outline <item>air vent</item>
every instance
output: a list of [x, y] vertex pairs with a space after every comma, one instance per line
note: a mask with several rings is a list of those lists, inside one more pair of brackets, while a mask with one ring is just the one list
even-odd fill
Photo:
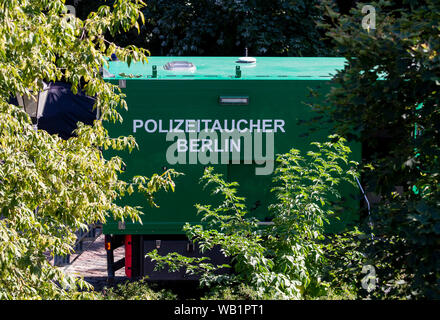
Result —
[[239, 59], [235, 62], [237, 63], [252, 64], [256, 63], [256, 58], [250, 57], [245, 56], [247, 57], [243, 57], [237, 58]]
[[196, 68], [194, 64], [190, 62], [186, 61], [171, 61], [173, 62], [169, 62], [163, 66], [165, 70], [172, 71], [195, 72]]
[[219, 99], [219, 103], [225, 105], [245, 105], [249, 104], [249, 97], [247, 96], [220, 96]]

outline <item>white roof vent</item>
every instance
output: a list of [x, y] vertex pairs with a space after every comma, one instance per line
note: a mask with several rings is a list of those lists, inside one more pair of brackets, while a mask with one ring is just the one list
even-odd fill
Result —
[[169, 62], [163, 66], [165, 70], [174, 71], [179, 71], [190, 72], [192, 73], [196, 71], [196, 66], [192, 63], [188, 61], [171, 61], [173, 62]]
[[250, 63], [248, 64], [256, 63], [256, 58], [252, 57], [249, 57], [245, 56], [247, 57], [243, 57], [237, 58], [239, 59], [235, 62], [238, 63]]

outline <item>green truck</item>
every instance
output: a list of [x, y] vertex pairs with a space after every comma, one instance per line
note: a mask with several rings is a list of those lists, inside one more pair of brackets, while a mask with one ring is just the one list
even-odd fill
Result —
[[[317, 103], [330, 88], [329, 81], [337, 69], [342, 69], [345, 62], [344, 58], [292, 57], [151, 57], [148, 64], [132, 63], [129, 67], [125, 62], [111, 61], [104, 73], [106, 80], [118, 85], [126, 95], [128, 111], [122, 111], [123, 123], [108, 124], [109, 134], [114, 137], [132, 135], [136, 138], [139, 148], [131, 152], [116, 153], [124, 160], [126, 166], [123, 176], [128, 179], [136, 175], [150, 175], [172, 169], [185, 174], [176, 178], [176, 192], [159, 194], [156, 198], [159, 208], [150, 208], [146, 199], [139, 195], [126, 196], [121, 204], [144, 207], [143, 224], [108, 220], [103, 227], [107, 257], [109, 278], [114, 277], [116, 270], [125, 267], [126, 275], [131, 278], [147, 275], [153, 280], [172, 279], [176, 280], [187, 279], [184, 271], [172, 273], [154, 270], [154, 265], [144, 254], [156, 248], [160, 254], [175, 252], [191, 256], [201, 255], [185, 236], [182, 227], [185, 223], [201, 223], [194, 205], [211, 203], [212, 197], [208, 191], [203, 189], [199, 182], [205, 168], [211, 166], [228, 180], [238, 182], [240, 195], [244, 196], [250, 213], [264, 224], [271, 224], [267, 208], [271, 200], [269, 193], [276, 155], [287, 152], [292, 148], [308, 151], [312, 141], [324, 142], [331, 133], [325, 123], [312, 132], [306, 122], [317, 116], [306, 103]], [[360, 207], [356, 188], [346, 188], [341, 192], [347, 204], [354, 209]], [[343, 228], [345, 224], [358, 217], [347, 209], [333, 226], [334, 230]], [[351, 144], [352, 160], [359, 161], [361, 156], [360, 144]], [[125, 246], [125, 258], [114, 262], [114, 249]], [[214, 262], [224, 259], [219, 252], [207, 253]], [[311, 97], [309, 88], [319, 92], [319, 98]], [[109, 152], [104, 156], [117, 155]]]

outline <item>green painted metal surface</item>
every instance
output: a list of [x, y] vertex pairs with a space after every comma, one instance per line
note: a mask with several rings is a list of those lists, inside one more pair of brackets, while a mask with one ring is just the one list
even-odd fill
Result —
[[[284, 57], [257, 57], [257, 62], [254, 64], [237, 63], [238, 57], [150, 57], [148, 63], [143, 64], [139, 62], [131, 64], [129, 68], [125, 62], [110, 62], [109, 68], [109, 72], [115, 75], [115, 79], [127, 79], [130, 74], [137, 77], [138, 80], [153, 79], [161, 80], [168, 79], [184, 79], [189, 80], [193, 79], [206, 80], [251, 80], [317, 80], [330, 79], [337, 69], [342, 69], [346, 59], [333, 57], [304, 57], [298, 58]], [[193, 72], [171, 71], [164, 69], [164, 65], [172, 61], [187, 61], [193, 63], [197, 69]], [[240, 66], [241, 72], [241, 78], [236, 78], [235, 66]], [[157, 78], [152, 78], [152, 67], [157, 65]]]
[[[161, 208], [150, 208], [145, 198], [135, 194], [125, 197], [120, 203], [144, 207], [143, 225], [125, 222], [125, 229], [120, 229], [116, 221], [108, 221], [104, 226], [104, 234], [180, 234], [185, 222], [196, 223], [200, 221], [194, 205], [198, 203], [215, 205], [219, 200], [203, 189], [199, 181], [206, 166], [213, 166], [216, 172], [222, 173], [230, 181], [240, 182], [239, 193], [247, 198], [246, 203], [252, 215], [264, 222], [269, 215], [267, 209], [272, 197], [270, 193], [272, 175], [256, 175], [256, 168], [263, 168], [270, 165], [270, 161], [255, 163], [265, 157], [255, 155], [256, 145], [255, 134], [258, 124], [261, 130], [273, 131], [274, 154], [284, 153], [293, 148], [308, 151], [312, 141], [326, 141], [326, 137], [331, 133], [325, 125], [311, 133], [305, 121], [316, 115], [304, 103], [319, 102], [308, 94], [310, 87], [324, 94], [330, 89], [324, 74], [333, 73], [344, 65], [343, 59], [335, 58], [257, 58], [257, 65], [252, 69], [243, 69], [242, 79], [231, 78], [235, 71], [235, 57], [215, 58], [155, 57], [150, 59], [150, 64], [142, 65], [136, 64], [129, 68], [120, 62], [110, 62], [109, 71], [114, 74], [125, 73], [150, 75], [152, 63], [158, 65], [158, 80], [146, 78], [126, 78], [126, 88], [122, 90], [127, 96], [128, 111], [121, 111], [124, 122], [107, 126], [112, 137], [134, 135], [140, 148], [131, 152], [118, 153], [127, 165], [123, 177], [129, 178], [139, 174], [148, 176], [172, 168], [185, 174], [175, 179], [176, 189], [174, 193], [159, 193], [156, 199]], [[199, 157], [201, 146], [197, 144], [195, 153], [184, 152], [186, 164], [169, 162], [168, 153], [179, 137], [167, 137], [167, 132], [170, 128], [170, 119], [175, 127], [180, 121], [188, 143], [193, 138], [202, 140], [203, 126], [209, 123], [209, 132], [215, 127], [215, 120], [224, 128], [241, 120], [242, 128], [249, 128], [251, 119], [254, 126], [251, 157], [244, 155], [245, 141], [240, 145], [240, 164], [208, 164], [203, 157]], [[198, 67], [194, 78], [179, 76], [174, 79], [168, 79], [161, 65], [174, 60], [189, 60]], [[346, 209], [341, 211], [341, 220], [332, 222], [334, 229], [342, 228], [344, 224], [356, 218], [359, 202], [355, 197], [357, 190], [345, 186], [342, 191], [345, 198], [345, 203], [352, 211]], [[220, 97], [248, 97], [247, 104], [220, 104]], [[360, 160], [360, 145], [351, 145], [353, 151], [353, 160]], [[263, 153], [267, 151], [267, 141], [262, 146]], [[269, 75], [265, 78], [258, 77], [259, 73]], [[264, 142], [268, 132], [261, 134]], [[116, 154], [107, 152], [104, 156], [108, 157]], [[118, 83], [118, 79], [111, 78], [112, 83]], [[206, 76], [217, 74], [218, 78]], [[221, 151], [217, 159], [221, 162]], [[220, 132], [217, 127], [213, 134]], [[183, 155], [174, 151], [173, 155]], [[284, 81], [270, 81], [275, 79]]]

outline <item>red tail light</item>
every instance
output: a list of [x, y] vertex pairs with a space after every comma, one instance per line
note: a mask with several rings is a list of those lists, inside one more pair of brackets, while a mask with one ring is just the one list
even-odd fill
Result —
[[132, 276], [132, 236], [130, 235], [125, 235], [125, 272], [127, 277], [131, 278]]

